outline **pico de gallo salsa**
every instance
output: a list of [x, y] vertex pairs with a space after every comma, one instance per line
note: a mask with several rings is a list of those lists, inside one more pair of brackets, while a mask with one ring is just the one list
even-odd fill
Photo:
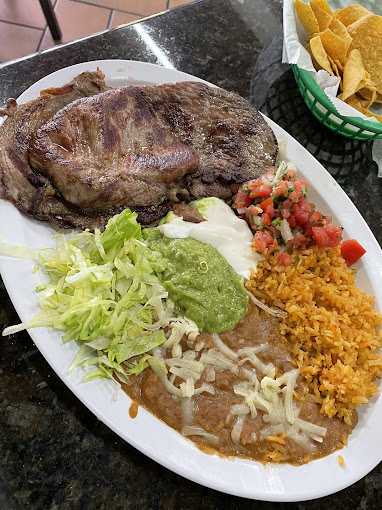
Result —
[[[342, 236], [342, 228], [332, 223], [332, 218], [323, 214], [307, 199], [308, 185], [306, 181], [296, 176], [296, 169], [293, 163], [281, 162], [278, 167], [270, 167], [265, 174], [254, 180], [244, 183], [233, 198], [233, 206], [241, 218], [245, 219], [254, 233], [252, 248], [263, 254], [269, 254], [283, 246], [283, 250], [279, 258], [279, 264], [287, 266], [290, 262], [289, 254], [296, 248], [316, 244], [321, 247], [335, 247], [341, 244]], [[345, 250], [346, 257], [342, 254], [350, 265], [360, 258], [366, 250], [353, 250], [354, 242], [349, 249]]]

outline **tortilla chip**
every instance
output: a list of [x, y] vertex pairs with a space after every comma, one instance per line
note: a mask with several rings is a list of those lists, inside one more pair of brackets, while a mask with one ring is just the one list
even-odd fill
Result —
[[[328, 59], [330, 63], [331, 67], [333, 71], [336, 76], [342, 78], [342, 76], [343, 70], [343, 66], [339, 66], [338, 63], [340, 62], [332, 60], [330, 56], [328, 54]], [[341, 78], [340, 86], [342, 91], [342, 79]]]
[[339, 60], [334, 60], [334, 62], [337, 66], [339, 70], [343, 73], [344, 67], [345, 66], [338, 61]]
[[355, 4], [349, 6], [342, 9], [337, 9], [334, 14], [334, 17], [337, 19], [346, 27], [353, 23], [362, 17], [373, 13], [362, 6], [363, 5]]
[[321, 9], [333, 17], [334, 17], [334, 14], [327, 2], [326, 0], [311, 0], [310, 3], [311, 6], [313, 10], [316, 8], [316, 7]]
[[368, 106], [369, 101], [363, 98], [359, 93], [359, 91], [355, 94], [355, 98], [356, 97], [363, 108], [367, 109], [368, 108], [367, 104]]
[[352, 96], [346, 100], [347, 105], [348, 104], [362, 113], [366, 116], [369, 117], [374, 117], [380, 122], [382, 122], [382, 115], [375, 114], [371, 112], [367, 109], [362, 106], [361, 102], [357, 96], [358, 95], [354, 95]]
[[365, 70], [360, 52], [356, 49], [351, 50], [347, 59], [345, 63], [343, 74], [343, 80], [342, 89], [343, 91], [340, 98], [344, 101], [354, 94], [359, 90], [365, 86], [370, 79], [369, 73]]
[[363, 107], [367, 109], [368, 108], [375, 102], [377, 95], [376, 88], [371, 85], [371, 81], [369, 83], [365, 85], [366, 86], [358, 90], [357, 94], [359, 98], [359, 100]]
[[319, 31], [322, 32], [327, 29], [334, 18], [325, 11], [322, 9], [316, 6], [311, 5], [311, 7], [317, 20], [319, 27]]
[[322, 43], [328, 55], [334, 60], [338, 60], [344, 66], [347, 53], [350, 46], [349, 42], [344, 40], [340, 37], [334, 33], [328, 28], [322, 33], [320, 35]]
[[305, 47], [305, 48], [309, 53], [311, 57], [313, 65], [317, 71], [318, 70], [322, 68], [321, 67], [316, 60], [314, 56], [310, 47], [310, 43], [308, 43]]
[[335, 60], [334, 62], [335, 62], [338, 68], [339, 69], [340, 69], [343, 74], [344, 70], [344, 67], [339, 60]]
[[310, 39], [310, 50], [313, 56], [319, 67], [319, 69], [323, 69], [327, 71], [331, 76], [334, 76], [334, 73], [331, 67], [328, 57], [321, 40], [320, 36], [316, 36]]
[[298, 17], [301, 23], [305, 29], [308, 35], [309, 36], [319, 32], [319, 26], [317, 20], [311, 7], [307, 4], [300, 0], [295, 0], [295, 6]]
[[336, 19], [332, 19], [332, 20], [328, 28], [335, 34], [339, 37], [346, 41], [350, 45], [352, 41], [352, 39], [348, 32], [346, 28], [340, 21]]
[[357, 21], [353, 23], [348, 27], [348, 31], [353, 40], [351, 47], [358, 49], [361, 55], [365, 69], [369, 72], [371, 81], [376, 88], [378, 93], [382, 93], [382, 17], [373, 14], [364, 16]]
[[382, 104], [382, 93], [379, 93], [377, 90], [375, 101], [373, 102], [380, 103]]

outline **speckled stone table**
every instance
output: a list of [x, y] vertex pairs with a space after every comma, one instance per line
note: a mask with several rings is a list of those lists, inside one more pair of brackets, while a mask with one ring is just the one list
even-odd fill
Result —
[[[257, 502], [226, 495], [188, 481], [150, 460], [122, 440], [94, 417], [72, 394], [50, 368], [26, 332], [3, 339], [0, 343], [0, 510], [35, 509], [50, 510], [89, 509], [217, 509], [318, 510], [377, 510], [382, 508], [382, 464], [356, 484], [332, 496], [304, 503], [275, 503]], [[341, 138], [324, 129], [308, 112], [298, 92], [290, 68], [280, 64], [282, 28], [282, 0], [204, 0], [143, 21], [138, 24], [115, 29], [4, 65], [0, 69], [0, 104], [10, 97], [16, 97], [37, 80], [60, 68], [84, 61], [98, 59], [132, 59], [172, 66], [239, 93], [283, 127], [313, 154], [338, 181], [361, 212], [380, 243], [382, 243], [382, 179], [377, 179], [377, 169], [371, 158], [371, 145]], [[0, 329], [19, 321], [2, 283], [0, 283]], [[142, 31], [136, 28], [141, 27], [150, 37], [151, 45], [142, 37]]]

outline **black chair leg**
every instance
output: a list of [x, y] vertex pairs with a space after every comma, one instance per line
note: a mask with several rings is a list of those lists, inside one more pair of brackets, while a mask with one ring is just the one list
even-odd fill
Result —
[[53, 8], [49, 0], [39, 0], [41, 7], [43, 11], [48, 25], [52, 36], [54, 41], [60, 41], [62, 37], [62, 34], [55, 15]]

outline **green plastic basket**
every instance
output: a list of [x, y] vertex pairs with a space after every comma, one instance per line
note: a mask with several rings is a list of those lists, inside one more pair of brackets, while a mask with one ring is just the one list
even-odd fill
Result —
[[349, 138], [360, 140], [374, 140], [382, 137], [382, 124], [378, 122], [365, 121], [357, 117], [353, 117], [341, 116], [323, 91], [318, 86], [309, 72], [300, 68], [296, 65], [292, 65], [293, 72], [300, 92], [306, 104], [315, 117], [323, 124], [334, 132]]

